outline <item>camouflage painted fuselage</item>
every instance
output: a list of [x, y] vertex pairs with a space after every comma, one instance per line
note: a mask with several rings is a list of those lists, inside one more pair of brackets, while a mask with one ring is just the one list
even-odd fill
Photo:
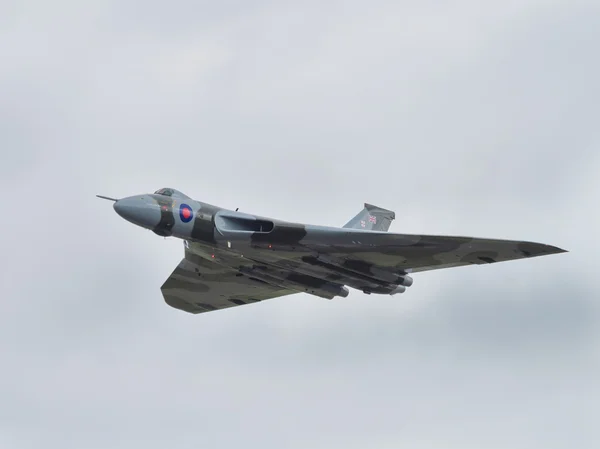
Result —
[[395, 216], [393, 212], [369, 204], [342, 228], [293, 223], [221, 208], [192, 199], [173, 189], [162, 189], [154, 193], [124, 198], [115, 202], [114, 209], [126, 220], [151, 230], [158, 235], [184, 239], [185, 257], [161, 289], [168, 304], [188, 312], [197, 313], [238, 305], [298, 292], [305, 292], [328, 299], [348, 296], [347, 286], [369, 293], [390, 294], [403, 293], [413, 282], [408, 273], [475, 264], [483, 264], [564, 252], [558, 248], [537, 243], [460, 237], [396, 234], [386, 232]]

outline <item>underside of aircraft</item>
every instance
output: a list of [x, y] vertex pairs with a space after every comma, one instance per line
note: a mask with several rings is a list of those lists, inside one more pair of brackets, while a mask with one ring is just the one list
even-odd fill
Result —
[[357, 215], [340, 228], [289, 222], [226, 209], [197, 201], [174, 189], [164, 188], [152, 193], [117, 199], [97, 195], [102, 198], [114, 201], [114, 209], [124, 219], [164, 237], [172, 236], [184, 240], [184, 257], [160, 289], [167, 304], [178, 309], [194, 314], [258, 302], [268, 299], [301, 292], [329, 299], [349, 296], [349, 287], [369, 294], [393, 295], [405, 292], [413, 283], [412, 273], [470, 265], [478, 265], [566, 252], [562, 249], [540, 243], [467, 237], [399, 234], [387, 232], [395, 216], [395, 212], [367, 203]]

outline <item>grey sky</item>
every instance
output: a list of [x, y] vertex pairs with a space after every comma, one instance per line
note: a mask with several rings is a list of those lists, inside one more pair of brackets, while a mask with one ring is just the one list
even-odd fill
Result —
[[[6, 205], [3, 212], [0, 319], [0, 448], [162, 448], [167, 447], [354, 448], [591, 448], [600, 446], [600, 348], [597, 268], [600, 186], [600, 65], [598, 58], [600, 6], [594, 1], [418, 2], [208, 2], [108, 1], [96, 4], [59, 0], [51, 2], [2, 2], [0, 8], [0, 184]], [[569, 253], [545, 258], [419, 274], [407, 294], [390, 298], [353, 293], [345, 300], [328, 301], [302, 294], [195, 317], [164, 305], [159, 288], [183, 256], [181, 241], [160, 238], [124, 222], [95, 193], [124, 197], [166, 186], [174, 187], [202, 201], [284, 219], [341, 226], [367, 201], [396, 211], [392, 232], [450, 234], [539, 241], [568, 249]]]

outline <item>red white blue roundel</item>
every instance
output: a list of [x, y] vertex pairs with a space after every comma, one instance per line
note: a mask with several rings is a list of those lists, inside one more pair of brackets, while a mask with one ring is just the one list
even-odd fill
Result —
[[193, 217], [193, 212], [190, 206], [186, 204], [182, 203], [180, 206], [179, 211], [180, 218], [182, 222], [187, 223], [191, 221]]

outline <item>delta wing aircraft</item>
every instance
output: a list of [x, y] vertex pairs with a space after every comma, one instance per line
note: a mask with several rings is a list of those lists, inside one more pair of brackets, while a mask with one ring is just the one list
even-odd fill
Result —
[[114, 210], [123, 218], [162, 237], [172, 236], [184, 240], [184, 257], [161, 288], [166, 303], [175, 308], [194, 314], [258, 302], [268, 299], [301, 292], [328, 299], [348, 296], [350, 287], [368, 294], [396, 295], [403, 292], [414, 283], [411, 274], [431, 270], [470, 265], [478, 265], [566, 252], [562, 249], [540, 243], [447, 236], [397, 234], [387, 232], [395, 216], [394, 212], [369, 204], [341, 228], [294, 223], [226, 209], [195, 200], [172, 188], [163, 188], [153, 193], [117, 199], [98, 195], [98, 197], [114, 201]]

